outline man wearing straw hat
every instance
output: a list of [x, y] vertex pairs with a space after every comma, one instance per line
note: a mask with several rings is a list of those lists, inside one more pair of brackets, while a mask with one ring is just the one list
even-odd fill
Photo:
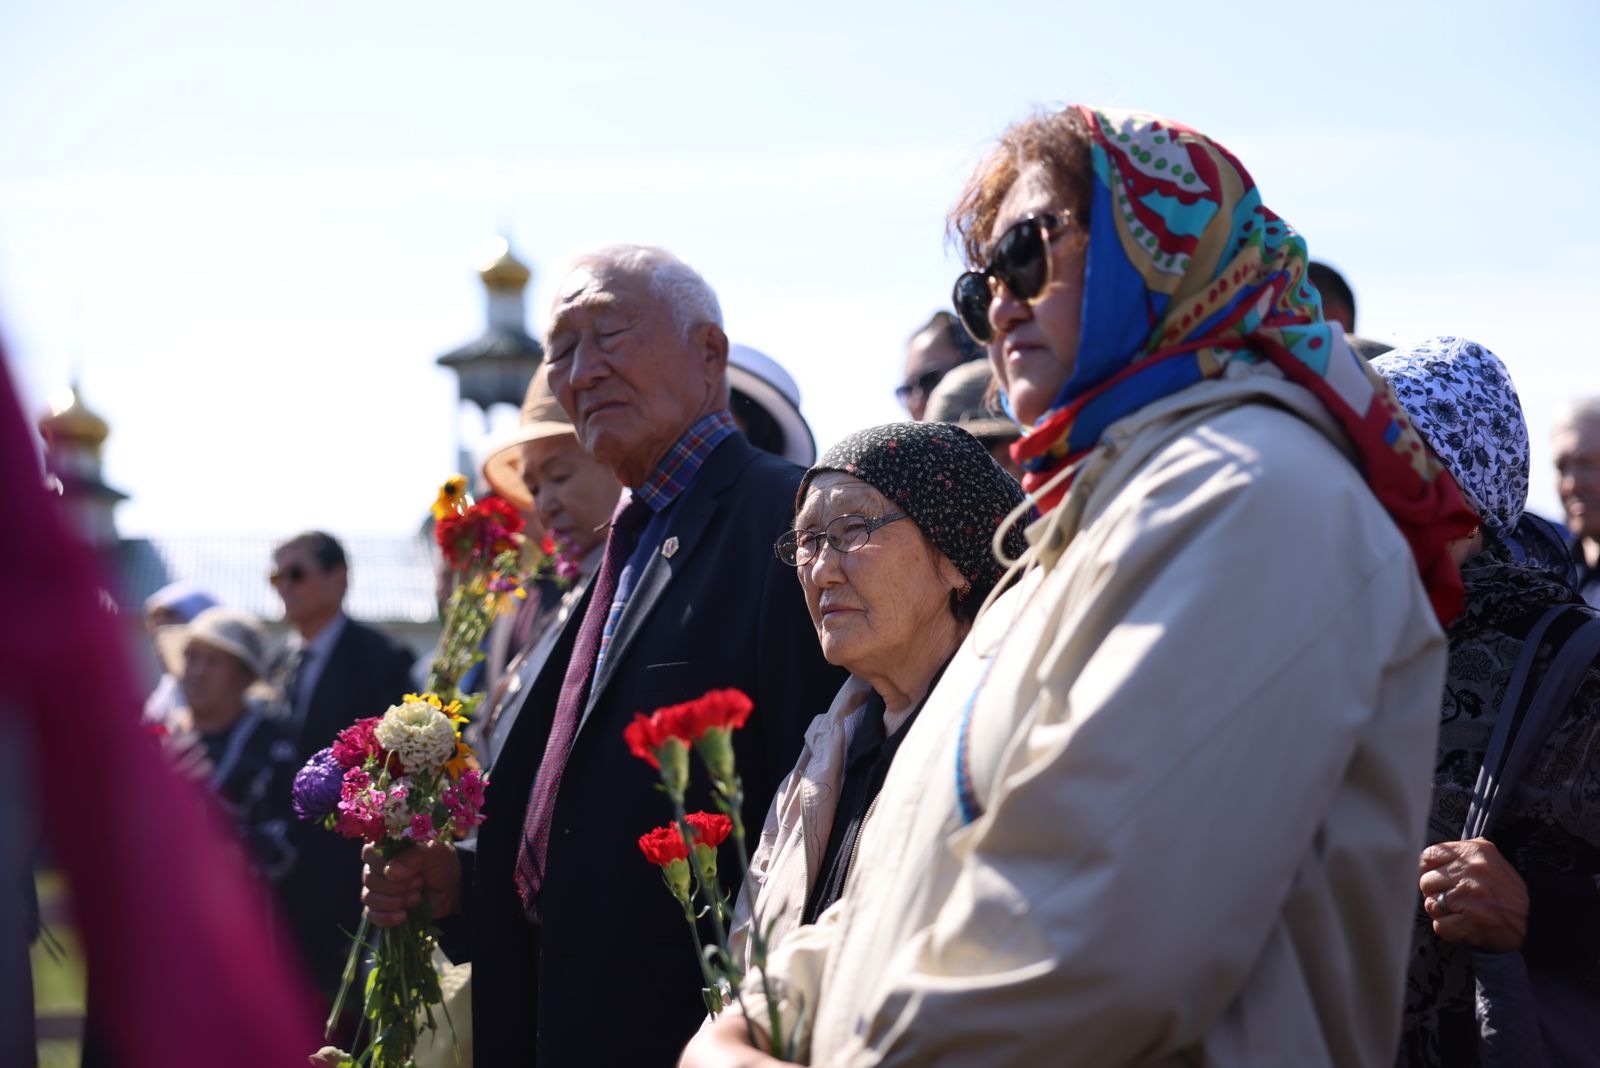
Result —
[[556, 543], [559, 569], [570, 583], [564, 590], [549, 582], [540, 582], [514, 616], [498, 622], [488, 638], [485, 713], [478, 722], [484, 766], [492, 768], [527, 689], [547, 660], [573, 608], [582, 597], [599, 565], [607, 530], [623, 489], [611, 470], [582, 448], [569, 417], [556, 400], [540, 367], [527, 388], [518, 430], [487, 457], [481, 472], [493, 491], [524, 513], [533, 515]]

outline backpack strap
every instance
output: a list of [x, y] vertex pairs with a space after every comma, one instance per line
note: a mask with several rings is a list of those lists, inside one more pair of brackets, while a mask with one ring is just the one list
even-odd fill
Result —
[[1508, 787], [1519, 779], [1567, 708], [1600, 654], [1600, 617], [1589, 616], [1557, 649], [1538, 686], [1529, 697], [1526, 693], [1535, 655], [1549, 626], [1560, 617], [1573, 609], [1588, 617], [1582, 606], [1562, 603], [1546, 611], [1528, 633], [1507, 687], [1476, 784], [1461, 836], [1463, 840], [1484, 836], [1499, 815], [1510, 795]]

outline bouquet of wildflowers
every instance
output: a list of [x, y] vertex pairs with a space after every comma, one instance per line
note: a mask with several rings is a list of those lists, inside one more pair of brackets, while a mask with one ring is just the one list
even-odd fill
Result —
[[[681, 905], [690, 928], [705, 985], [703, 992], [709, 1012], [715, 1016], [731, 1004], [738, 1004], [755, 1041], [753, 1026], [741, 1000], [743, 970], [729, 949], [727, 929], [733, 899], [723, 891], [717, 871], [717, 848], [732, 834], [741, 868], [740, 882], [750, 894], [749, 859], [741, 813], [744, 798], [732, 746], [732, 731], [744, 726], [753, 708], [750, 698], [739, 690], [722, 688], [685, 703], [661, 708], [648, 716], [638, 713], [623, 734], [631, 752], [657, 769], [661, 788], [673, 805], [674, 822], [640, 837], [639, 846], [647, 861], [659, 866], [667, 889]], [[716, 813], [686, 812], [685, 795], [689, 782], [691, 749], [699, 756], [711, 782]], [[765, 988], [771, 1052], [783, 1060], [794, 1060], [801, 1027], [799, 1021], [786, 1043], [783, 1037], [778, 1000]], [[751, 959], [765, 981], [769, 929], [753, 916], [750, 927]], [[709, 916], [716, 939], [715, 945], [703, 946], [697, 920]]]
[[[294, 806], [301, 819], [315, 819], [339, 834], [374, 844], [388, 857], [415, 843], [450, 841], [466, 835], [481, 822], [484, 780], [471, 749], [461, 739], [460, 703], [428, 694], [410, 694], [379, 717], [364, 719], [341, 731], [332, 746], [317, 752], [295, 778]], [[442, 989], [432, 962], [435, 941], [428, 901], [424, 900], [401, 927], [380, 930], [366, 987], [362, 1026], [371, 1028], [368, 1050], [351, 1063], [393, 1068], [409, 1064], [420, 1034], [419, 1009], [433, 1029], [432, 1006], [442, 1003]], [[355, 977], [357, 957], [368, 932], [364, 918], [328, 1025], [331, 1032]]]
[[[485, 778], [461, 732], [483, 694], [459, 692], [460, 680], [483, 656], [481, 648], [493, 620], [525, 598], [525, 587], [555, 566], [552, 546], [530, 546], [519, 514], [501, 499], [473, 503], [459, 474], [444, 484], [433, 507], [437, 541], [452, 572], [452, 589], [444, 611], [441, 642], [431, 666], [428, 693], [411, 694], [379, 716], [362, 719], [341, 731], [331, 746], [316, 753], [296, 776], [292, 793], [295, 810], [301, 819], [321, 821], [331, 831], [374, 844], [386, 858], [417, 844], [463, 838], [481, 823]], [[364, 1051], [358, 1029], [355, 1054], [326, 1049], [313, 1063], [398, 1068], [410, 1065], [422, 1028], [434, 1029], [433, 1006], [442, 1004], [442, 989], [432, 959], [436, 941], [429, 902], [425, 898], [402, 925], [379, 932], [365, 986], [361, 1028], [370, 1028]], [[371, 926], [364, 913], [326, 1029], [330, 1036], [356, 976], [360, 952]]]
[[[443, 639], [431, 665], [430, 690], [452, 694], [471, 667], [483, 659], [482, 646], [494, 619], [503, 612], [513, 611], [526, 596], [526, 586], [549, 571], [564, 581], [570, 567], [548, 535], [538, 544], [523, 535], [524, 519], [510, 504], [496, 497], [474, 503], [467, 493], [465, 477], [456, 474], [442, 486], [432, 508], [435, 524], [435, 539], [451, 571], [452, 588], [444, 610]], [[470, 715], [480, 694], [461, 697]]]

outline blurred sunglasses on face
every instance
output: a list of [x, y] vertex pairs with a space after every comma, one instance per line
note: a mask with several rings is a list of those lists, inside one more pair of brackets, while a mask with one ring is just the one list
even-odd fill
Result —
[[902, 405], [907, 405], [914, 394], [921, 393], [924, 397], [928, 396], [937, 384], [943, 379], [950, 369], [946, 368], [929, 369], [915, 376], [895, 388], [895, 395]]
[[989, 313], [995, 283], [1002, 285], [1017, 299], [1033, 304], [1050, 284], [1051, 272], [1049, 243], [1064, 231], [1064, 217], [1055, 213], [1044, 212], [1030, 215], [1008, 228], [1000, 237], [988, 264], [983, 271], [968, 271], [957, 277], [952, 296], [955, 310], [965, 329], [979, 343], [988, 343], [995, 335]]
[[867, 544], [873, 531], [885, 525], [907, 517], [907, 513], [894, 513], [878, 518], [852, 513], [837, 516], [819, 531], [801, 529], [791, 530], [780, 536], [774, 547], [777, 558], [787, 566], [803, 566], [810, 563], [820, 553], [820, 544], [824, 542], [837, 553], [853, 553]]
[[269, 575], [269, 582], [275, 587], [285, 584], [297, 584], [307, 578], [309, 573], [302, 564], [293, 564], [285, 568], [273, 570]]

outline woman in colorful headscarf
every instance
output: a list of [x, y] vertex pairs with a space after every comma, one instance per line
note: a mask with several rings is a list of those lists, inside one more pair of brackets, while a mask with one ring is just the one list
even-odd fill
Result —
[[[1475, 792], [1508, 696], [1524, 709], [1519, 735], [1530, 727], [1530, 694], [1551, 674], [1551, 662], [1582, 624], [1599, 617], [1561, 576], [1517, 554], [1511, 542], [1521, 528], [1529, 483], [1529, 437], [1510, 373], [1494, 353], [1466, 339], [1442, 337], [1373, 360], [1428, 444], [1456, 479], [1481, 525], [1451, 547], [1465, 584], [1465, 611], [1448, 627], [1449, 663], [1441, 713], [1427, 848], [1422, 852], [1412, 957], [1407, 976], [1400, 1064], [1409, 1067], [1513, 1063], [1523, 1066], [1590, 1063], [1600, 1040], [1600, 671], [1591, 666], [1544, 736], [1528, 739], [1537, 755], [1518, 776], [1497, 775], [1508, 798], [1491, 823], [1468, 827]], [[1520, 688], [1514, 680], [1519, 659], [1530, 639], [1539, 646], [1533, 668]], [[1480, 1051], [1480, 1014], [1498, 1034]], [[1541, 629], [1540, 618], [1558, 605], [1566, 611]]]
[[[1075, 107], [1015, 125], [976, 172], [951, 218], [973, 270], [957, 283], [957, 311], [987, 348], [1010, 412], [1027, 431], [1015, 449], [1041, 511], [1011, 587], [981, 614], [902, 746], [863, 834], [850, 890], [837, 907], [781, 945], [768, 970], [785, 1020], [812, 1028], [803, 1055], [815, 1064], [1389, 1064], [1395, 1056], [1407, 931], [1445, 657], [1441, 624], [1460, 608], [1460, 580], [1445, 548], [1475, 522], [1386, 389], [1323, 321], [1299, 234], [1266, 208], [1244, 167], [1206, 136], [1154, 116]], [[686, 1064], [762, 1064], [733, 1012], [696, 1038]], [[764, 1019], [759, 983], [747, 983], [746, 1005]]]

